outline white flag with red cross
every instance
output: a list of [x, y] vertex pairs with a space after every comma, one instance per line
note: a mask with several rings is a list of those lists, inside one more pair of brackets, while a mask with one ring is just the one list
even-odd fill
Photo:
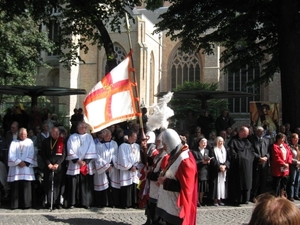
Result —
[[131, 58], [132, 50], [122, 62], [104, 77], [100, 82], [96, 84], [86, 97], [83, 104], [84, 106], [84, 114], [85, 122], [90, 125], [92, 133], [97, 132], [111, 125], [129, 120], [135, 119], [136, 117], [141, 115], [138, 105], [140, 100], [134, 95], [134, 88], [136, 88], [136, 83], [132, 82], [134, 69], [131, 66]]

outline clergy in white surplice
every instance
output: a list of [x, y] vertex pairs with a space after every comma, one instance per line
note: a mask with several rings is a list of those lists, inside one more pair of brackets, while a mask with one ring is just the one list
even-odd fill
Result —
[[66, 160], [68, 161], [67, 176], [67, 188], [66, 193], [68, 193], [67, 199], [67, 203], [70, 208], [79, 207], [89, 208], [92, 204], [93, 180], [94, 169], [92, 161], [97, 158], [96, 150], [93, 138], [90, 134], [86, 133], [87, 124], [83, 122], [79, 122], [77, 126], [78, 133], [75, 133], [70, 136], [67, 143], [67, 155]]
[[105, 129], [101, 131], [102, 138], [104, 139], [96, 144], [97, 158], [94, 162], [95, 164], [94, 184], [95, 198], [95, 205], [99, 207], [103, 207], [110, 206], [114, 207], [119, 205], [119, 200], [120, 178], [120, 172], [117, 166], [117, 158], [118, 146], [116, 142], [112, 139], [112, 135], [110, 129]]
[[12, 141], [9, 149], [8, 158], [8, 164], [9, 170], [7, 180], [10, 184], [11, 192], [11, 209], [22, 208], [24, 209], [32, 207], [32, 183], [35, 179], [34, 169], [37, 165], [37, 157], [34, 150], [34, 146], [32, 140], [27, 137], [27, 131], [24, 127], [19, 130], [19, 139]]
[[137, 133], [129, 131], [128, 136], [128, 142], [124, 143], [119, 146], [118, 155], [118, 167], [120, 170], [120, 176], [121, 196], [122, 196], [120, 204], [122, 208], [137, 207], [137, 185], [139, 182], [139, 175], [138, 166], [140, 162], [140, 146], [135, 143], [137, 139]]

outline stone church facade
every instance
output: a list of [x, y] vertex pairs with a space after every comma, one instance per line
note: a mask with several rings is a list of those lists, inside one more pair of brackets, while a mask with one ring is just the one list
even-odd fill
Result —
[[[156, 93], [170, 91], [175, 87], [182, 84], [185, 81], [200, 81], [204, 83], [216, 82], [219, 86], [218, 90], [233, 91], [244, 91], [256, 94], [255, 98], [229, 99], [229, 109], [237, 122], [236, 126], [249, 123], [249, 101], [257, 101], [280, 102], [281, 98], [280, 87], [280, 75], [276, 74], [273, 81], [267, 86], [262, 85], [255, 88], [246, 88], [243, 86], [247, 80], [251, 79], [255, 76], [259, 76], [259, 66], [251, 72], [246, 72], [241, 68], [240, 73], [232, 74], [224, 74], [222, 71], [222, 66], [219, 62], [220, 54], [223, 48], [215, 47], [213, 55], [205, 55], [200, 52], [183, 53], [178, 49], [180, 46], [180, 41], [172, 41], [162, 33], [153, 34], [155, 24], [159, 15], [167, 10], [167, 7], [163, 7], [153, 12], [140, 7], [133, 10], [132, 15], [135, 19], [135, 24], [131, 23], [130, 32], [130, 36], [124, 26], [121, 33], [109, 32], [114, 45], [119, 63], [130, 50], [129, 41], [129, 37], [131, 39], [133, 54], [133, 61], [136, 72], [141, 103], [147, 106], [151, 105], [157, 101]], [[89, 92], [95, 84], [101, 80], [105, 75], [105, 71], [106, 57], [104, 48], [99, 51], [96, 46], [89, 46], [88, 54], [80, 53], [86, 64], [80, 63], [69, 70], [60, 65], [56, 57], [43, 54], [44, 59], [53, 67], [50, 69], [40, 68], [37, 78], [37, 84], [76, 88], [82, 88]], [[51, 97], [50, 101], [58, 106], [58, 111], [63, 107], [67, 115], [71, 115], [74, 108], [83, 107], [84, 95], [75, 96]]]

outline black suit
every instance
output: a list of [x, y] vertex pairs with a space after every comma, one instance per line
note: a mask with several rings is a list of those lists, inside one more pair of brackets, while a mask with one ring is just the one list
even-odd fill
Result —
[[193, 149], [192, 154], [193, 154], [196, 161], [198, 173], [198, 180], [199, 182], [204, 180], [208, 180], [208, 175], [209, 175], [208, 171], [209, 167], [209, 164], [203, 164], [202, 160], [203, 161], [206, 157], [209, 157], [210, 153], [211, 152], [207, 149], [208, 148], [204, 149], [204, 153], [203, 156], [198, 148], [194, 150]]
[[[252, 198], [254, 198], [263, 193], [266, 191], [266, 183], [268, 175], [269, 165], [270, 153], [269, 148], [270, 146], [269, 139], [262, 137], [263, 138], [259, 138], [256, 136], [251, 136], [250, 140], [253, 146], [255, 157], [255, 158], [253, 162], [253, 180], [251, 194]], [[259, 161], [261, 157], [267, 157], [268, 161], [264, 163], [260, 163], [260, 161]]]

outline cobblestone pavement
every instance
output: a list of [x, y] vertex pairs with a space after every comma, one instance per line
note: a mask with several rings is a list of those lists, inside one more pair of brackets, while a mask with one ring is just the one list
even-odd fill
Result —
[[[50, 225], [54, 224], [59, 225], [64, 225], [68, 224], [73, 225], [141, 225], [147, 220], [144, 214], [144, 210], [134, 209], [119, 209], [105, 208], [101, 209], [97, 208], [85, 209], [79, 208], [54, 210], [51, 212], [45, 209], [34, 209], [20, 210], [22, 209], [13, 210], [2, 208], [0, 210], [0, 224], [10, 225], [14, 224], [31, 225], [41, 224], [46, 225]], [[243, 205], [239, 207], [224, 206], [224, 207], [207, 206], [198, 208], [197, 215], [197, 224], [200, 225], [242, 225], [248, 224], [254, 205], [251, 203], [248, 205]], [[300, 201], [297, 201], [295, 205], [300, 206]]]

